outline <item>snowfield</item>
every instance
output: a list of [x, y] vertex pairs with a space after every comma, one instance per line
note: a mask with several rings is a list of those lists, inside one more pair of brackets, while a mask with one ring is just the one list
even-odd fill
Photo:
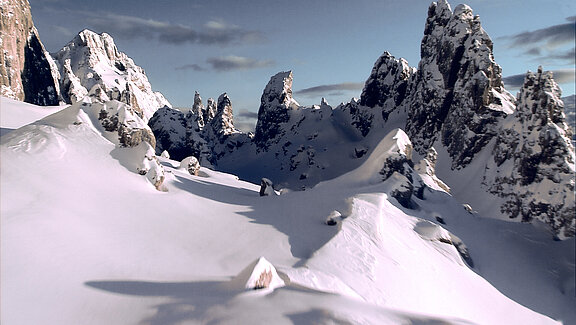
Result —
[[[426, 188], [423, 200], [415, 199], [416, 209], [403, 208], [389, 193], [398, 185], [393, 177], [384, 182], [377, 181], [379, 161], [389, 153], [401, 149], [409, 141], [401, 129], [383, 139], [363, 165], [356, 170], [303, 191], [285, 191], [280, 195], [259, 197], [259, 186], [203, 167], [197, 177], [192, 175], [176, 161], [158, 156], [165, 172], [164, 191], [157, 191], [147, 178], [136, 173], [134, 161], [142, 160], [139, 148], [118, 148], [94, 121], [92, 106], [76, 104], [67, 108], [49, 108], [46, 112], [60, 111], [1, 136], [1, 324], [476, 324], [576, 324], [575, 247], [574, 239], [553, 242], [547, 230], [530, 224], [510, 223], [471, 213], [447, 193]], [[40, 108], [2, 98], [2, 128], [16, 128], [14, 113], [23, 121], [33, 122]], [[325, 224], [328, 216], [337, 210], [334, 226]]]

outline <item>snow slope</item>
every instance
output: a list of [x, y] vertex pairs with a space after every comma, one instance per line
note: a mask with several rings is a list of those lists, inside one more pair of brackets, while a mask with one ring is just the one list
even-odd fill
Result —
[[5, 97], [0, 97], [0, 135], [3, 135], [11, 131], [36, 121], [46, 116], [56, 112], [66, 107], [67, 106], [54, 106], [42, 107], [30, 104]]
[[[288, 192], [278, 196], [258, 197], [259, 186], [241, 181], [237, 177], [202, 168], [199, 176], [192, 176], [175, 161], [159, 157], [165, 171], [165, 192], [156, 190], [145, 177], [135, 172], [132, 162], [141, 158], [139, 148], [117, 148], [93, 123], [91, 105], [75, 105], [0, 137], [1, 169], [1, 324], [327, 324], [555, 324], [554, 318], [569, 324], [576, 323], [574, 279], [574, 239], [554, 243], [544, 231], [533, 226], [475, 217], [444, 192], [426, 190], [416, 210], [405, 209], [389, 195], [396, 185], [394, 177], [380, 183], [372, 176], [380, 159], [406, 142], [401, 136], [389, 136], [359, 169], [305, 191]], [[270, 274], [272, 287], [256, 290], [245, 289], [241, 282], [251, 287], [257, 274]], [[466, 244], [475, 268], [471, 269], [460, 256], [461, 242]], [[325, 219], [335, 209], [343, 215], [335, 227], [326, 225]], [[260, 256], [271, 262], [274, 270]]]

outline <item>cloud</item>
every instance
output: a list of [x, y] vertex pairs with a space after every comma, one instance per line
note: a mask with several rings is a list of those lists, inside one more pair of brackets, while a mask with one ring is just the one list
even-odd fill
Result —
[[189, 44], [216, 45], [224, 45], [250, 43], [259, 42], [265, 39], [261, 33], [257, 31], [243, 29], [235, 25], [231, 25], [221, 21], [209, 21], [200, 28], [194, 28], [190, 26], [179, 24], [175, 24], [132, 16], [109, 13], [100, 13], [82, 12], [87, 18], [87, 23], [93, 28], [105, 31], [113, 36], [126, 39], [141, 38], [149, 39], [154, 38], [160, 42], [174, 45]]
[[258, 117], [258, 113], [244, 109], [241, 109], [237, 115], [237, 117], [238, 117], [242, 119], [252, 119], [256, 120]]
[[532, 31], [524, 32], [509, 36], [502, 37], [511, 41], [510, 47], [519, 47], [532, 46], [530, 45], [545, 43], [548, 47], [553, 48], [568, 43], [573, 44], [575, 39], [575, 30], [574, 17], [568, 17], [567, 19], [569, 23], [560, 24]]
[[355, 91], [362, 90], [364, 86], [364, 83], [360, 83], [346, 82], [348, 83], [331, 84], [327, 85], [323, 85], [302, 89], [295, 92], [295, 94], [310, 97], [315, 97], [321, 95], [326, 95], [327, 93], [334, 94], [342, 94], [343, 91]]
[[[554, 70], [552, 71], [554, 79], [557, 83], [573, 83], [575, 80], [575, 69], [563, 69], [559, 70]], [[523, 85], [526, 74], [516, 74], [518, 75], [513, 75], [502, 78], [506, 87], [511, 88], [519, 88]]]
[[197, 64], [185, 64], [187, 65], [180, 66], [175, 68], [175, 70], [187, 70], [202, 71], [206, 71], [206, 69], [201, 66]]
[[258, 60], [250, 58], [238, 56], [230, 55], [231, 56], [220, 57], [216, 57], [208, 58], [206, 61], [211, 67], [213, 70], [221, 72], [223, 71], [240, 70], [244, 70], [260, 68], [272, 66], [274, 65], [274, 62], [270, 60]]
[[241, 109], [235, 116], [234, 126], [239, 129], [245, 132], [254, 132], [257, 121], [258, 114], [256, 112], [250, 111], [246, 109]]

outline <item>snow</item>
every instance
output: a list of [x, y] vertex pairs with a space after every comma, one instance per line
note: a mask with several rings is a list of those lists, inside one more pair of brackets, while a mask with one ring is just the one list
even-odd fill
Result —
[[[407, 151], [405, 132], [396, 130], [383, 139], [362, 167], [310, 189], [260, 197], [258, 185], [239, 180], [236, 176], [201, 168], [200, 176], [191, 175], [176, 161], [156, 156], [165, 171], [164, 191], [157, 191], [147, 178], [135, 172], [133, 162], [141, 160], [142, 148], [119, 148], [108, 140], [91, 116], [93, 109], [89, 103], [70, 107], [0, 137], [1, 233], [1, 324], [309, 324], [324, 323], [381, 324], [555, 324], [558, 318], [568, 324], [576, 322], [574, 280], [574, 239], [556, 242], [535, 226], [480, 218], [463, 210], [462, 205], [445, 192], [425, 190], [425, 200], [416, 199], [419, 209], [407, 210], [388, 195], [395, 185], [392, 178], [385, 182], [377, 181], [381, 159]], [[247, 290], [261, 274], [270, 272], [272, 285], [262, 290]], [[467, 246], [475, 265], [471, 270], [454, 245], [459, 239]], [[2, 112], [18, 113], [19, 103], [2, 99]], [[324, 221], [335, 210], [342, 214], [336, 226], [327, 226]], [[436, 216], [441, 216], [447, 225], [436, 224]]]
[[0, 99], [0, 120], [1, 126], [0, 131], [0, 135], [3, 135], [14, 130], [43, 118], [51, 114], [59, 111], [65, 108], [67, 106], [54, 106], [42, 107], [22, 102], [2, 96]]

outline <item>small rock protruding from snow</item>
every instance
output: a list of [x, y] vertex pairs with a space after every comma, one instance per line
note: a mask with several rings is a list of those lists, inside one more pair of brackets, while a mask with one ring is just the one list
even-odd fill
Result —
[[201, 167], [199, 162], [197, 158], [193, 156], [191, 156], [182, 160], [180, 166], [181, 169], [186, 169], [190, 174], [191, 175], [197, 176], [199, 175], [200, 167]]
[[463, 208], [469, 213], [471, 214], [475, 213], [475, 212], [472, 207], [468, 204], [462, 204]]
[[142, 142], [134, 148], [128, 150], [134, 150], [141, 154], [143, 151], [143, 158], [141, 162], [137, 168], [137, 172], [142, 175], [146, 175], [147, 179], [154, 185], [156, 189], [160, 191], [163, 190], [162, 185], [164, 181], [165, 177], [165, 172], [163, 167], [158, 159], [155, 155], [154, 148], [147, 142]]
[[260, 257], [246, 267], [232, 280], [230, 284], [237, 289], [249, 290], [272, 289], [285, 286], [285, 282], [280, 277], [277, 272], [275, 267], [267, 260], [263, 257]]
[[325, 222], [328, 225], [333, 226], [338, 224], [338, 220], [339, 222], [342, 218], [342, 214], [339, 211], [335, 210], [333, 210], [328, 216]]
[[260, 196], [272, 196], [277, 195], [277, 194], [273, 187], [273, 183], [270, 179], [266, 178], [262, 178], [261, 182], [260, 193], [259, 191]]

